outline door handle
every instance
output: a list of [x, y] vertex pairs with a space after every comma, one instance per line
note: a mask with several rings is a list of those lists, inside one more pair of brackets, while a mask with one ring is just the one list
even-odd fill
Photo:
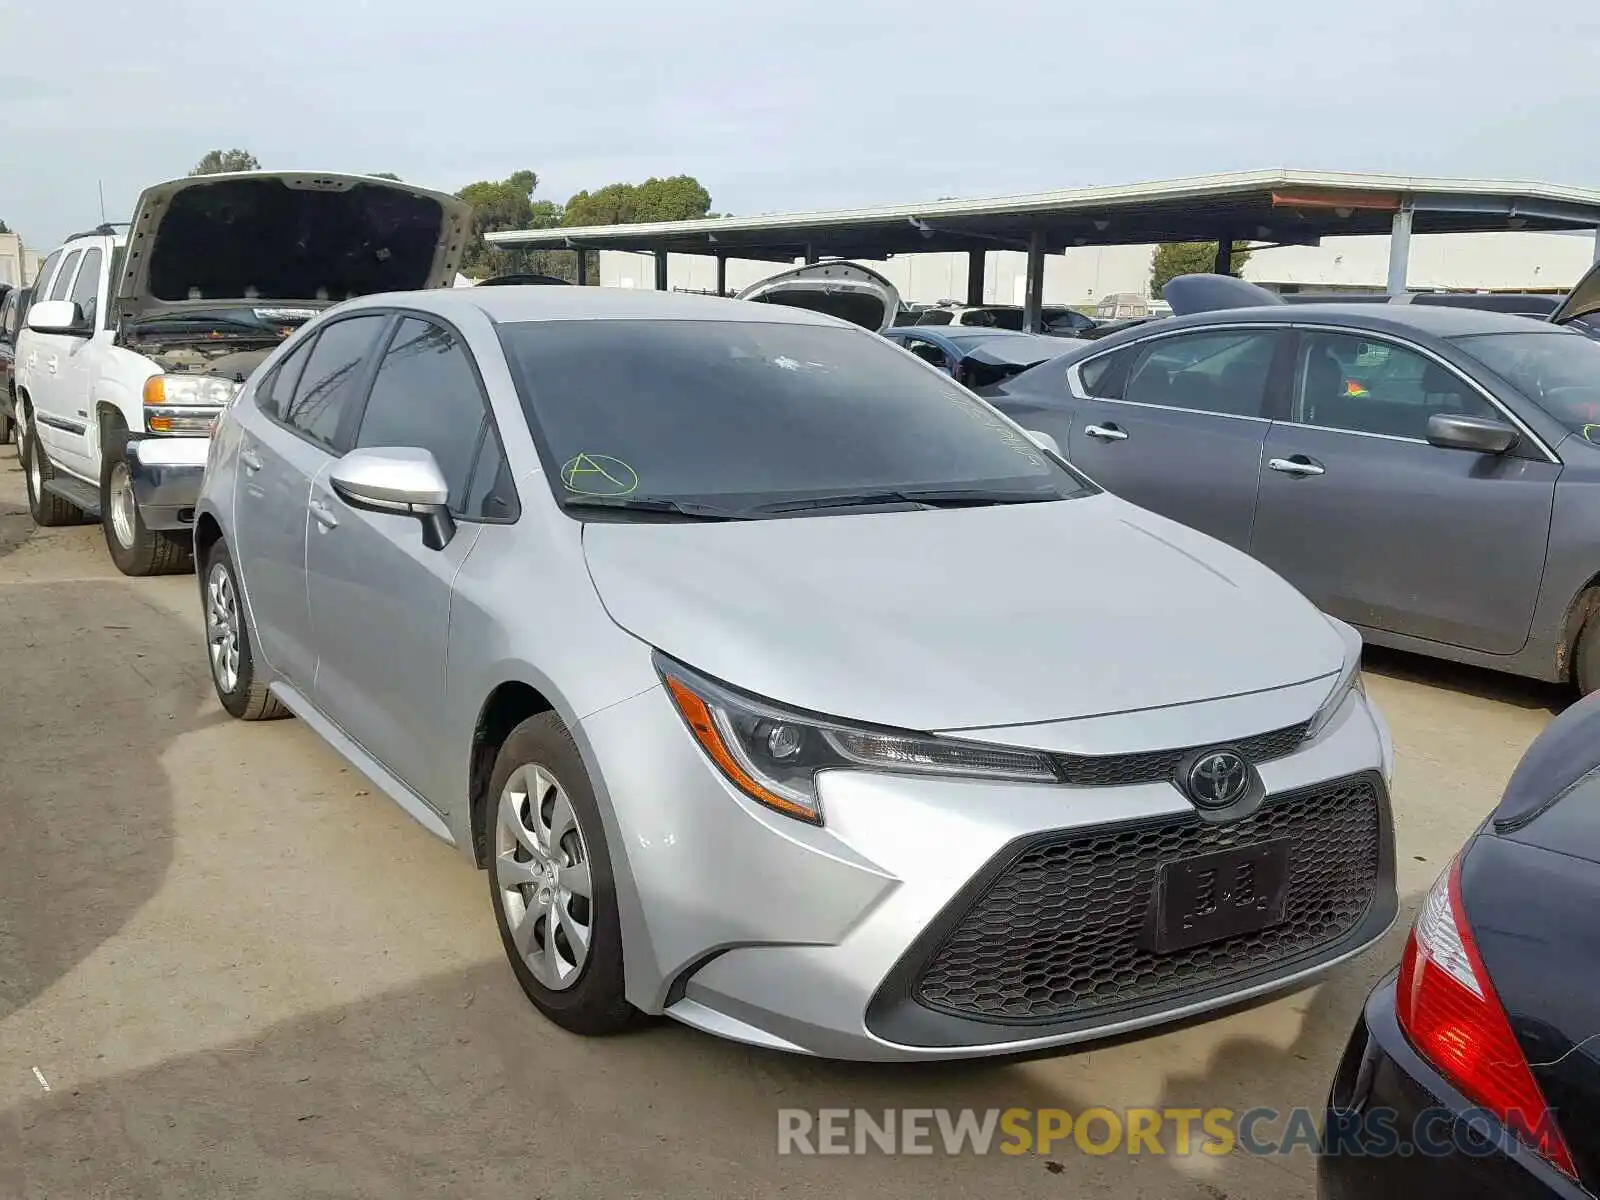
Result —
[[1267, 464], [1271, 470], [1297, 477], [1309, 477], [1325, 475], [1325, 468], [1319, 463], [1303, 454], [1299, 454], [1286, 458], [1271, 458]]
[[1104, 426], [1092, 424], [1085, 427], [1084, 432], [1086, 436], [1109, 442], [1127, 440], [1129, 436], [1127, 432], [1121, 429], [1112, 422]]
[[316, 521], [326, 529], [332, 530], [338, 526], [338, 520], [333, 511], [319, 501], [313, 499], [309, 505], [311, 514]]
[[258, 456], [249, 447], [241, 449], [238, 456], [241, 464], [247, 471], [253, 474], [262, 468], [262, 463]]

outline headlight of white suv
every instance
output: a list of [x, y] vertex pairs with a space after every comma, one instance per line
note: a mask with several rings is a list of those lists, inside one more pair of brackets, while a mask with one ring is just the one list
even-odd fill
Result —
[[815, 777], [823, 770], [843, 769], [1054, 784], [1060, 780], [1048, 754], [853, 724], [792, 710], [736, 692], [658, 654], [655, 660], [669, 694], [697, 743], [728, 780], [752, 799], [783, 814], [817, 825], [823, 824]]
[[1329, 725], [1353, 691], [1365, 696], [1361, 672], [1362, 639], [1360, 633], [1352, 626], [1336, 618], [1324, 615], [1344, 642], [1344, 661], [1336, 684], [1311, 721], [1306, 736], [1307, 740], [1315, 738]]
[[222, 377], [205, 375], [163, 374], [153, 376], [146, 380], [143, 391], [146, 427], [150, 432], [168, 434], [189, 433], [208, 434], [214, 421], [214, 413], [183, 413], [169, 410], [198, 408], [220, 410], [232, 402], [244, 385]]

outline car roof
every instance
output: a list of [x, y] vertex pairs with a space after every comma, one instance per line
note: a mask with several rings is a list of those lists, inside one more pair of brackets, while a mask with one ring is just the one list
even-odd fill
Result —
[[445, 317], [474, 308], [499, 324], [569, 320], [690, 320], [788, 324], [861, 328], [837, 318], [790, 306], [771, 303], [740, 301], [712, 296], [638, 289], [515, 285], [484, 288], [446, 288], [374, 295], [352, 302], [349, 308], [405, 306], [434, 311]]
[[1557, 328], [1542, 319], [1478, 309], [1441, 306], [1354, 304], [1319, 304], [1269, 305], [1211, 311], [1205, 313], [1154, 319], [1102, 339], [1094, 344], [1103, 348], [1133, 340], [1153, 332], [1223, 324], [1253, 323], [1328, 324], [1397, 335], [1420, 334], [1444, 338], [1499, 333], [1555, 332]]

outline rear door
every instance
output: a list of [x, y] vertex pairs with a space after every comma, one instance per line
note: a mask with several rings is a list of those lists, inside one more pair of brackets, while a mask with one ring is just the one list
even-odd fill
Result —
[[1477, 385], [1421, 347], [1363, 333], [1303, 329], [1299, 336], [1287, 419], [1274, 423], [1268, 434], [1252, 554], [1278, 571], [1326, 611], [1361, 627], [1498, 654], [1513, 654], [1526, 642], [1543, 568], [1559, 465], [1528, 437], [1508, 454], [1497, 456], [1431, 446], [1425, 438], [1429, 415], [1452, 412], [1507, 420]]
[[1286, 340], [1286, 331], [1268, 326], [1194, 330], [1149, 338], [1117, 351], [1114, 360], [1089, 359], [1076, 376], [1085, 395], [1072, 423], [1066, 450], [1071, 461], [1115, 494], [1243, 549], [1250, 544], [1263, 446], [1270, 424], [1264, 415], [1264, 398]]
[[306, 581], [306, 544], [313, 481], [329, 468], [348, 441], [347, 419], [369, 364], [369, 354], [389, 320], [385, 314], [366, 314], [329, 322], [287, 355], [256, 391], [256, 406], [240, 410], [241, 440], [235, 500], [236, 560], [240, 565], [262, 655], [294, 688], [311, 697], [316, 659]]

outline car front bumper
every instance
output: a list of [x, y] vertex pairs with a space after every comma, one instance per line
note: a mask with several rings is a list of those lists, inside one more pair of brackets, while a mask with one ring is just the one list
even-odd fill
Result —
[[128, 442], [125, 455], [136, 502], [145, 526], [152, 530], [173, 531], [191, 529], [210, 445], [210, 438], [179, 436], [175, 437], [139, 437]]
[[[576, 731], [598, 779], [622, 918], [629, 1000], [722, 1036], [779, 1049], [845, 1059], [914, 1060], [1014, 1053], [1107, 1037], [1187, 1017], [1301, 984], [1380, 938], [1396, 914], [1386, 730], [1376, 711], [1354, 693], [1326, 731], [1293, 753], [1258, 766], [1267, 795], [1257, 813], [1235, 825], [1212, 825], [1168, 782], [1102, 787], [1047, 786], [836, 771], [818, 777], [826, 825], [816, 828], [767, 810], [731, 787], [703, 756], [662, 689], [653, 689], [587, 717]], [[1038, 986], [1089, 1000], [1041, 1004], [1019, 1018], [986, 1002], [985, 961], [1001, 976], [1016, 963], [1004, 914], [996, 924], [995, 896], [1027, 894], [1031, 854], [1055, 855], [1041, 902], [1026, 904], [1033, 954], [1054, 910], [1084, 888], [1115, 885], [1124, 914], [1147, 902], [1159, 862], [1260, 837], [1297, 837], [1292, 821], [1252, 836], [1249, 825], [1353, 780], [1371, 791], [1371, 879], [1336, 935], [1277, 954], [1248, 936], [1238, 964], [1219, 972], [1194, 971], [1168, 986], [1152, 986], [1151, 974], [1180, 976], [1209, 951], [1160, 963], [1127, 946], [1118, 952], [1145, 972], [1122, 995], [1116, 963], [1093, 965], [1097, 979], [1044, 978]], [[1058, 938], [1061, 947], [1085, 954], [1097, 945], [1094, 907], [1080, 896]], [[953, 933], [979, 925], [994, 933], [994, 956], [967, 940], [962, 965], [946, 970]], [[1143, 837], [1142, 857], [1062, 862], [1084, 838], [1097, 855]], [[937, 959], [946, 986], [945, 1001], [930, 1000], [928, 972]], [[1030, 1007], [1026, 995], [1010, 995], [1012, 1009]]]
[[1324, 1200], [1374, 1200], [1380, 1198], [1450, 1197], [1454, 1200], [1507, 1200], [1518, 1197], [1584, 1198], [1590, 1194], [1494, 1125], [1473, 1126], [1468, 1115], [1491, 1122], [1414, 1051], [1398, 1024], [1395, 1006], [1395, 972], [1391, 972], [1373, 991], [1344, 1051], [1331, 1091], [1318, 1164], [1318, 1195]]

